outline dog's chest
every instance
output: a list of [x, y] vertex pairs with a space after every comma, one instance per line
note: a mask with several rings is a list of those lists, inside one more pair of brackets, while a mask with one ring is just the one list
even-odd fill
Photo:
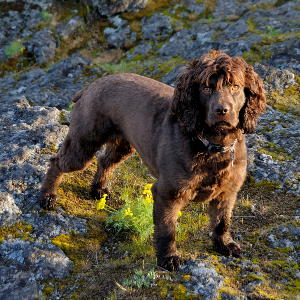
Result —
[[216, 155], [212, 157], [206, 157], [204, 156], [199, 158], [197, 163], [193, 169], [193, 174], [190, 181], [190, 186], [192, 198], [194, 198], [190, 200], [201, 201], [209, 201], [224, 191], [228, 186], [233, 179], [233, 172], [232, 161], [229, 155], [223, 157], [220, 155]]

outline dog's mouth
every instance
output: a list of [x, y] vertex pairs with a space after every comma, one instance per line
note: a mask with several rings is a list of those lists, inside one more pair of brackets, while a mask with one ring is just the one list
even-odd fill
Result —
[[211, 130], [223, 130], [221, 129], [227, 130], [232, 129], [235, 127], [233, 126], [228, 122], [224, 121], [219, 121], [217, 122], [213, 125], [209, 126]]

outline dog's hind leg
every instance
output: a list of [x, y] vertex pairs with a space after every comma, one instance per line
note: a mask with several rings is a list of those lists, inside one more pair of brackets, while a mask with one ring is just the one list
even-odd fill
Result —
[[98, 168], [92, 183], [91, 188], [91, 194], [93, 198], [100, 199], [105, 193], [108, 194], [109, 192], [106, 186], [108, 179], [115, 169], [119, 163], [123, 162], [133, 154], [135, 150], [126, 139], [120, 139], [113, 142], [108, 142], [104, 151], [98, 158]]
[[40, 192], [39, 199], [41, 207], [45, 209], [50, 209], [54, 208], [56, 202], [57, 196], [57, 190], [62, 178], [63, 174], [66, 173], [85, 169], [89, 165], [93, 158], [97, 150], [99, 150], [101, 146], [101, 142], [99, 141], [96, 142], [87, 138], [71, 138], [70, 131], [63, 143], [62, 147], [57, 154], [50, 158], [50, 166], [44, 178]]

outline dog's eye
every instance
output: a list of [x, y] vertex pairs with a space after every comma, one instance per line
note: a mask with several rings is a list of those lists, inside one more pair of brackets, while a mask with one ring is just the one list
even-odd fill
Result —
[[233, 91], [237, 91], [239, 88], [239, 86], [237, 85], [233, 85], [232, 88]]
[[212, 90], [207, 86], [203, 88], [203, 91], [207, 93], [208, 93]]

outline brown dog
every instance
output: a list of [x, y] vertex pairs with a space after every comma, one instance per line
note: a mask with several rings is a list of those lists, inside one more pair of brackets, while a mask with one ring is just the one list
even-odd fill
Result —
[[105, 77], [97, 80], [77, 93], [75, 96], [69, 132], [59, 152], [50, 159], [50, 166], [42, 185], [40, 199], [42, 208], [53, 208], [56, 202], [58, 186], [64, 173], [86, 168], [102, 145], [106, 144], [105, 151], [98, 160], [98, 169], [93, 181], [91, 191], [93, 196], [99, 199], [106, 190], [107, 180], [118, 164], [133, 154], [136, 149], [152, 174], [158, 179], [152, 188], [154, 203], [154, 242], [159, 265], [169, 270], [174, 270], [180, 268], [181, 260], [176, 253], [175, 238], [175, 228], [179, 210], [189, 201], [209, 202], [209, 213], [215, 249], [225, 255], [239, 256], [241, 252], [239, 245], [233, 241], [229, 231], [231, 214], [238, 192], [246, 176], [247, 155], [244, 133], [253, 131], [259, 115], [265, 110], [266, 101], [262, 81], [249, 65], [240, 57], [230, 57], [220, 51], [211, 50], [209, 53], [194, 61], [184, 68], [177, 80], [175, 89], [157, 81], [134, 74], [123, 74]]

